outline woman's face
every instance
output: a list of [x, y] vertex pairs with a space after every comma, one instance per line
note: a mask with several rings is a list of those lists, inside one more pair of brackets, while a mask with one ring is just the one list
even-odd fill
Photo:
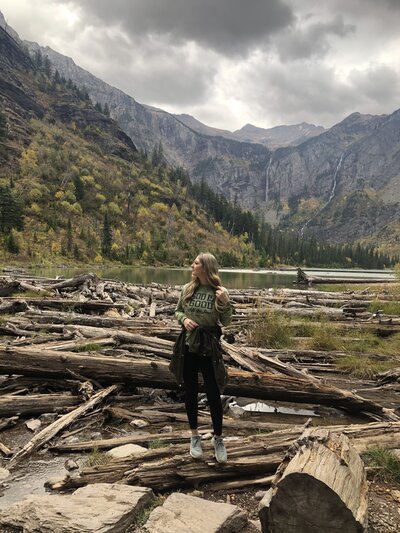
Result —
[[200, 257], [196, 257], [191, 266], [192, 272], [192, 277], [194, 278], [198, 278], [204, 275], [205, 271], [203, 266], [199, 258]]

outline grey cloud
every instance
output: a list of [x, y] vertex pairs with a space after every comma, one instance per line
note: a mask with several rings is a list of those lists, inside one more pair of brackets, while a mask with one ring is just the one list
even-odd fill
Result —
[[[134, 36], [146, 34], [167, 35], [177, 43], [192, 41], [196, 42], [205, 48], [213, 49], [226, 55], [243, 54], [261, 41], [266, 42], [270, 35], [287, 26], [293, 21], [293, 15], [289, 7], [281, 0], [196, 0], [114, 0], [110, 2], [106, 0], [84, 0], [72, 2], [91, 16], [92, 23], [122, 26], [129, 35]], [[71, 0], [64, 0], [64, 3], [71, 4]]]
[[167, 39], [161, 41], [144, 37], [136, 39], [128, 43], [111, 32], [99, 35], [91, 34], [87, 36], [93, 51], [93, 63], [85, 65], [91, 72], [108, 81], [113, 80], [112, 84], [141, 102], [154, 105], [197, 105], [204, 102], [212, 89], [217, 68], [217, 64], [208, 60], [207, 54], [201, 58], [192, 56], [186, 49], [171, 46]]
[[373, 65], [364, 71], [354, 70], [350, 76], [350, 81], [353, 85], [355, 90], [373, 102], [379, 104], [392, 102], [395, 107], [400, 89], [400, 74], [386, 65]]
[[275, 124], [305, 122], [314, 122], [315, 124], [330, 125], [338, 121], [338, 117], [343, 117], [357, 109], [359, 98], [355, 91], [350, 87], [337, 79], [334, 70], [320, 64], [293, 63], [290, 67], [280, 64], [269, 66], [252, 73], [248, 73], [245, 91], [254, 95], [254, 104], [258, 108], [253, 114], [273, 118]]
[[313, 57], [323, 57], [330, 48], [329, 36], [334, 35], [340, 37], [344, 37], [355, 32], [356, 28], [353, 24], [345, 24], [344, 20], [342, 15], [338, 14], [329, 23], [313, 23], [302, 27], [300, 24], [291, 30], [287, 30], [276, 39], [275, 41], [280, 59], [284, 61], [303, 59]]

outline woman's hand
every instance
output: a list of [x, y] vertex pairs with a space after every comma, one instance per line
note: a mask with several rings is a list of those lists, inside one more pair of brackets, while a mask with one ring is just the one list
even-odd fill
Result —
[[188, 318], [187, 318], [183, 321], [183, 325], [187, 331], [191, 331], [195, 329], [199, 326], [199, 324], [192, 320]]
[[223, 287], [218, 285], [215, 295], [219, 303], [224, 304], [228, 303], [229, 301], [229, 296], [227, 290]]

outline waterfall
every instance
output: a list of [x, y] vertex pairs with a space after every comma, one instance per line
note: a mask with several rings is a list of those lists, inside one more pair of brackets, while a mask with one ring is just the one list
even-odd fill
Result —
[[[323, 206], [318, 212], [317, 214], [320, 214], [329, 204], [333, 199], [334, 198], [337, 184], [337, 176], [340, 169], [341, 168], [344, 155], [344, 151], [340, 156], [339, 161], [336, 167], [333, 177], [333, 183], [330, 195], [327, 201]], [[309, 224], [310, 220], [309, 220], [305, 222], [300, 231], [300, 236], [303, 237], [305, 228]]]
[[333, 179], [333, 186], [331, 192], [331, 193], [327, 202], [322, 209], [326, 207], [332, 200], [334, 198], [337, 182], [337, 174], [341, 167], [344, 154], [344, 151], [341, 155], [334, 174]]
[[271, 154], [269, 161], [266, 171], [265, 180], [265, 203], [269, 202], [268, 201], [269, 183], [269, 174], [270, 168], [272, 161], [272, 156]]

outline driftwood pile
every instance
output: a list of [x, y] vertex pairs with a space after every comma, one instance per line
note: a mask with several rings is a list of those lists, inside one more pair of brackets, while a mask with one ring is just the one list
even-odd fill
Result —
[[[143, 431], [116, 437], [71, 443], [58, 439], [85, 429], [110, 418], [126, 421], [133, 427], [138, 419], [145, 425], [186, 422], [183, 406], [170, 398], [176, 386], [168, 367], [174, 341], [180, 329], [173, 316], [180, 288], [157, 285], [140, 286], [111, 280], [100, 280], [93, 274], [87, 274], [66, 280], [11, 276], [0, 279], [0, 311], [4, 316], [0, 326], [0, 418], [0, 430], [16, 424], [20, 418], [47, 413], [56, 413], [55, 419], [18, 450], [14, 450], [0, 442], [0, 453], [9, 458], [7, 464], [10, 469], [44, 446], [55, 452], [101, 450], [128, 443], [145, 444], [154, 439], [154, 433]], [[333, 427], [332, 431], [346, 433], [358, 450], [364, 450], [372, 442], [400, 448], [400, 418], [394, 411], [352, 392], [328, 384], [312, 372], [333, 371], [333, 362], [341, 353], [331, 352], [257, 349], [232, 340], [232, 333], [240, 340], [242, 327], [264, 314], [276, 310], [292, 315], [324, 316], [352, 327], [387, 328], [391, 331], [400, 330], [400, 318], [387, 323], [382, 315], [369, 313], [366, 308], [375, 297], [366, 291], [349, 294], [289, 289], [230, 290], [234, 311], [233, 322], [222, 342], [229, 375], [229, 384], [224, 392], [227, 396], [328, 406], [337, 408], [371, 422], [357, 426]], [[276, 468], [283, 459], [288, 448], [302, 434], [304, 427], [245, 421], [225, 417], [225, 427], [246, 435], [256, 430], [270, 433], [239, 437], [228, 443], [229, 462], [223, 466], [215, 463], [209, 446], [204, 461], [193, 462], [187, 453], [187, 431], [177, 430], [162, 434], [161, 439], [171, 446], [148, 451], [145, 457], [124, 459], [84, 470], [63, 480], [49, 484], [53, 489], [66, 490], [94, 482], [120, 482], [147, 486], [159, 490], [207, 481], [217, 488], [231, 488], [257, 484], [268, 485]], [[209, 415], [198, 420], [210, 428]], [[390, 295], [380, 295], [381, 301], [390, 300]]]

